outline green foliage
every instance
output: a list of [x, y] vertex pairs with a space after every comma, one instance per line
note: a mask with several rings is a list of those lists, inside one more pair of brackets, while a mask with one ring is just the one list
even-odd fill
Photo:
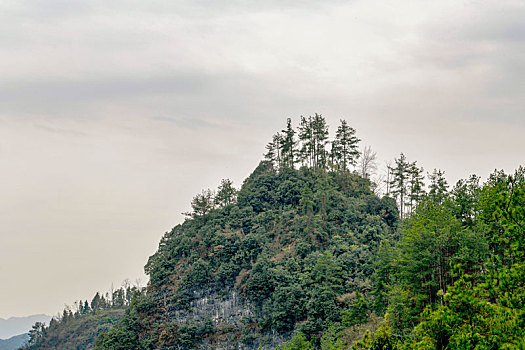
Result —
[[[367, 335], [353, 347], [357, 349], [376, 349], [375, 341], [382, 338], [389, 339], [403, 349], [521, 349], [525, 347], [525, 250], [525, 181], [524, 170], [520, 167], [513, 176], [500, 172], [494, 172], [483, 186], [479, 186], [479, 177], [473, 175], [467, 180], [460, 180], [449, 194], [441, 171], [434, 171], [430, 195], [403, 225], [402, 238], [396, 246], [383, 242], [379, 250], [375, 277], [378, 284], [374, 293], [377, 302], [384, 302], [385, 291], [388, 291], [388, 309], [385, 316], [391, 329], [386, 333], [376, 332], [375, 338]], [[450, 266], [457, 266], [453, 272]]]
[[322, 336], [320, 340], [320, 346], [321, 350], [342, 350], [346, 349], [345, 345], [344, 345], [339, 333], [341, 327], [336, 324], [331, 323]]
[[141, 295], [141, 291], [137, 287], [129, 285], [126, 280], [122, 287], [110, 293], [104, 294], [97, 292], [90, 303], [81, 300], [75, 303], [74, 310], [67, 306], [63, 311], [62, 316], [53, 318], [48, 327], [41, 323], [35, 324], [30, 332], [30, 340], [27, 349], [89, 349], [94, 348], [96, 339], [99, 335], [109, 330], [121, 319], [129, 305], [133, 295]]
[[[147, 299], [152, 305], [148, 311], [134, 313], [142, 330], [137, 339], [141, 348], [169, 346], [178, 342], [192, 342], [194, 338], [181, 334], [181, 324], [168, 327], [170, 310], [188, 310], [194, 296], [201, 291], [218, 291], [233, 287], [254, 306], [254, 319], [242, 327], [252, 327], [243, 339], [275, 331], [281, 332], [300, 331], [309, 339], [319, 339], [329, 324], [341, 322], [341, 312], [349, 306], [342, 296], [357, 291], [367, 295], [372, 289], [373, 259], [381, 240], [392, 236], [397, 220], [397, 210], [389, 198], [379, 199], [371, 191], [369, 181], [347, 171], [328, 172], [323, 169], [283, 167], [276, 169], [271, 161], [263, 161], [245, 181], [237, 194], [237, 200], [227, 205], [221, 205], [205, 214], [192, 217], [165, 234], [160, 243], [158, 251], [151, 257], [144, 269], [151, 276]], [[126, 342], [136, 340], [127, 336], [124, 319], [116, 329], [103, 336], [106, 345], [122, 336]], [[317, 117], [315, 149], [321, 150], [323, 146], [323, 121]], [[313, 163], [322, 162], [322, 157], [310, 159]]]
[[487, 272], [477, 279], [461, 270], [456, 273], [458, 279], [444, 296], [445, 303], [435, 310], [427, 309], [422, 316], [422, 321], [416, 331], [421, 340], [418, 344], [421, 348], [432, 348], [439, 349], [452, 348], [471, 349], [524, 348], [525, 310], [525, 264], [523, 259], [525, 243], [525, 183], [521, 167], [512, 177], [501, 173], [494, 173], [482, 190], [479, 208], [481, 219], [488, 225], [499, 228], [497, 234], [490, 232], [488, 236], [493, 244], [500, 243], [493, 253], [487, 268]]
[[[500, 271], [495, 278], [474, 286], [469, 275], [462, 274], [451, 289], [445, 296], [446, 304], [434, 311], [427, 309], [422, 316], [422, 321], [417, 330], [418, 334], [422, 339], [418, 344], [421, 348], [438, 349], [473, 349], [520, 348], [523, 344], [525, 324], [525, 268], [524, 264], [519, 264], [505, 271]], [[492, 300], [491, 295], [497, 295], [498, 299]]]
[[100, 310], [95, 313], [92, 312], [59, 320], [55, 319], [51, 320], [49, 327], [44, 327], [43, 324], [34, 326], [30, 333], [30, 341], [26, 349], [56, 349], [60, 350], [77, 349], [90, 349], [94, 348], [96, 339], [99, 334], [113, 327], [124, 314], [124, 309], [120, 308], [110, 308]]
[[434, 169], [432, 173], [428, 176], [430, 181], [429, 192], [429, 196], [433, 201], [442, 203], [446, 198], [448, 194], [448, 184], [444, 176], [444, 171], [436, 169]]
[[209, 282], [211, 278], [211, 269], [209, 263], [200, 258], [191, 266], [190, 271], [186, 274], [184, 283], [189, 287], [194, 288], [201, 288], [205, 286]]
[[342, 320], [343, 325], [348, 327], [353, 325], [365, 323], [367, 321], [369, 313], [369, 308], [370, 310], [369, 304], [362, 296], [359, 292], [356, 292], [355, 300], [349, 305], [348, 309], [341, 312]]
[[276, 350], [313, 350], [314, 348], [313, 344], [311, 342], [307, 341], [305, 335], [301, 332], [296, 333], [291, 340], [291, 341], [285, 343], [280, 346], [276, 347]]
[[375, 333], [374, 337], [370, 336], [369, 332], [366, 333], [362, 340], [358, 341], [352, 346], [352, 350], [395, 350], [400, 348], [394, 338], [391, 334], [388, 326], [382, 326]]
[[[408, 293], [395, 290], [392, 293], [389, 312], [392, 318], [391, 324], [393, 332], [398, 335], [406, 335], [408, 330], [412, 329], [417, 322], [417, 316], [428, 305], [433, 305], [444, 302], [442, 296], [453, 281], [450, 265], [460, 263], [472, 271], [479, 271], [486, 258], [488, 249], [483, 236], [463, 227], [447, 204], [442, 205], [429, 198], [419, 205], [414, 215], [407, 220], [402, 231], [402, 239], [398, 246], [398, 256], [396, 280]], [[400, 311], [409, 306], [412, 312]], [[401, 310], [394, 312], [397, 307]]]
[[360, 155], [358, 148], [359, 139], [355, 136], [356, 132], [354, 128], [350, 127], [345, 120], [340, 120], [341, 123], [336, 132], [335, 138], [332, 144], [331, 154], [332, 162], [339, 169], [347, 171], [350, 165], [355, 166]]
[[210, 210], [214, 209], [215, 205], [214, 200], [215, 194], [209, 189], [205, 190], [198, 194], [193, 198], [191, 202], [192, 212], [185, 215], [197, 218], [197, 217], [201, 217], [207, 214]]
[[237, 195], [237, 191], [234, 187], [232, 181], [228, 179], [223, 179], [220, 184], [216, 193], [214, 201], [217, 206], [222, 207], [233, 204], [235, 203]]

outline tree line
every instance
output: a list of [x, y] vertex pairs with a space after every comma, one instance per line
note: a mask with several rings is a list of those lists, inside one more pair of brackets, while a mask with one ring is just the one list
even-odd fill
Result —
[[36, 322], [29, 332], [29, 338], [26, 349], [40, 348], [40, 343], [46, 343], [55, 336], [58, 329], [63, 328], [69, 323], [75, 320], [80, 319], [88, 315], [94, 315], [102, 311], [109, 310], [125, 309], [129, 306], [134, 295], [141, 292], [141, 289], [138, 282], [133, 286], [127, 279], [118, 290], [111, 287], [111, 291], [104, 293], [97, 292], [91, 300], [79, 300], [74, 303], [73, 307], [67, 305], [61, 313], [52, 318], [48, 326], [43, 322]]
[[403, 219], [409, 216], [415, 209], [420, 202], [427, 196], [440, 201], [444, 200], [449, 186], [442, 170], [434, 169], [432, 173], [427, 174], [429, 182], [428, 193], [425, 189], [425, 182], [424, 169], [418, 166], [416, 161], [410, 162], [402, 152], [399, 157], [395, 159], [394, 166], [387, 166], [386, 191], [386, 195], [395, 198], [397, 202], [401, 218]]
[[346, 120], [341, 120], [336, 132], [333, 140], [329, 140], [329, 127], [325, 118], [321, 115], [316, 113], [314, 116], [306, 117], [301, 116], [299, 125], [297, 130], [293, 128], [291, 118], [287, 119], [286, 126], [283, 130], [273, 135], [272, 140], [266, 147], [267, 151], [265, 158], [270, 161], [278, 168], [293, 168], [297, 166], [304, 166], [319, 169], [326, 169], [349, 170], [351, 166], [355, 167], [360, 156], [358, 145], [361, 140], [356, 135], [356, 131], [353, 127], [349, 126]]

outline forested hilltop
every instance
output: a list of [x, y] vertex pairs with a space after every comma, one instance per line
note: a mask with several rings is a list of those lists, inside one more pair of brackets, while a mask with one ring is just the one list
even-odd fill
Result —
[[[375, 155], [368, 146], [360, 149], [355, 129], [342, 120], [331, 140], [325, 119], [320, 115], [301, 119], [297, 130], [289, 119], [284, 129], [275, 135], [267, 147], [265, 158], [237, 191], [230, 180], [223, 180], [216, 191], [206, 190], [194, 197], [186, 220], [164, 235], [157, 251], [148, 261], [144, 269], [151, 278], [146, 289], [136, 291], [123, 317], [113, 326], [101, 331], [96, 340], [97, 349], [275, 348], [286, 349], [524, 349], [525, 321], [525, 171], [521, 168], [511, 175], [495, 171], [483, 185], [475, 175], [452, 186], [448, 185], [441, 170], [432, 171], [425, 182], [424, 170], [401, 154], [388, 169], [383, 180], [373, 176], [376, 167]], [[46, 348], [37, 337], [32, 348]]]

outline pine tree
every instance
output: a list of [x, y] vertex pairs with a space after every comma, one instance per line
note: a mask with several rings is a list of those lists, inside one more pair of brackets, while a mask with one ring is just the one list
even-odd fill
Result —
[[273, 163], [273, 165], [279, 168], [282, 164], [281, 146], [282, 144], [283, 137], [280, 133], [276, 133], [273, 137], [271, 142], [266, 146], [267, 152], [265, 155], [265, 158]]
[[236, 199], [237, 194], [237, 190], [234, 188], [233, 183], [230, 179], [223, 179], [219, 185], [217, 193], [215, 197], [215, 202], [219, 207], [223, 207], [234, 203]]
[[333, 168], [338, 169], [340, 164], [339, 160], [341, 156], [341, 146], [337, 139], [331, 142], [330, 159], [330, 164]]
[[99, 293], [97, 292], [93, 299], [92, 298], [91, 304], [91, 308], [93, 311], [94, 312], [100, 309], [101, 307], [101, 298]]
[[209, 189], [205, 190], [198, 194], [193, 198], [191, 202], [191, 206], [193, 211], [190, 213], [185, 213], [183, 214], [189, 216], [194, 217], [201, 217], [207, 214], [211, 210], [215, 208], [214, 200], [215, 196], [213, 192]]
[[405, 203], [408, 189], [407, 188], [409, 181], [408, 172], [410, 165], [406, 159], [405, 155], [401, 153], [399, 158], [395, 160], [395, 167], [392, 168], [392, 178], [390, 182], [390, 187], [391, 192], [398, 202], [400, 210], [400, 217], [404, 219], [405, 211]]
[[313, 167], [319, 169], [326, 169], [326, 164], [327, 158], [326, 146], [328, 142], [328, 126], [324, 117], [320, 114], [316, 114], [312, 120], [311, 124], [313, 139]]
[[90, 310], [90, 309], [88, 301], [87, 300], [84, 302], [83, 313], [85, 314], [91, 311]]
[[286, 129], [282, 130], [283, 135], [280, 141], [280, 145], [281, 163], [283, 167], [293, 168], [295, 164], [297, 151], [296, 150], [295, 130], [293, 129], [291, 120], [289, 117], [287, 120], [287, 125]]
[[408, 204], [411, 213], [420, 202], [425, 194], [424, 187], [424, 178], [423, 174], [424, 170], [423, 168], [419, 168], [416, 161], [409, 164], [408, 173], [409, 180], [408, 187]]
[[355, 166], [359, 157], [360, 153], [358, 149], [358, 143], [361, 141], [355, 135], [356, 132], [354, 128], [350, 127], [345, 120], [340, 120], [341, 124], [337, 129], [334, 142], [336, 146], [336, 151], [334, 154], [336, 160], [339, 168], [343, 170], [348, 170], [349, 165]]
[[45, 330], [45, 323], [40, 322], [36, 322], [32, 327], [32, 328], [29, 332], [29, 338], [28, 343], [29, 345], [33, 345], [37, 343], [38, 341], [42, 336]]
[[430, 181], [429, 192], [429, 197], [437, 201], [438, 202], [442, 203], [446, 197], [448, 193], [448, 184], [444, 176], [445, 172], [441, 170], [434, 169], [433, 173], [427, 175]]
[[299, 160], [303, 166], [313, 166], [313, 155], [314, 147], [313, 142], [312, 119], [311, 115], [308, 119], [302, 116], [301, 117], [301, 122], [300, 122], [298, 135], [300, 143], [300, 148], [298, 154]]

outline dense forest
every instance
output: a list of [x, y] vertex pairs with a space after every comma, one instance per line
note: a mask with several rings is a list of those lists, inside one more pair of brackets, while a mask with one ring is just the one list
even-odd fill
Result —
[[[144, 267], [151, 280], [144, 290], [124, 291], [125, 302], [116, 306], [114, 295], [97, 308], [84, 302], [76, 313], [68, 313], [32, 333], [30, 349], [56, 349], [58, 329], [67, 329], [71, 342], [77, 335], [74, 324], [98, 317], [90, 332], [90, 341], [72, 348], [134, 349], [245, 348], [314, 349], [525, 349], [525, 172], [522, 167], [513, 174], [496, 171], [483, 184], [476, 174], [450, 187], [442, 170], [434, 170], [425, 178], [425, 170], [402, 154], [388, 167], [384, 178], [373, 177], [378, 167], [375, 154], [369, 147], [360, 148], [355, 129], [342, 120], [331, 140], [326, 119], [317, 114], [310, 118], [301, 117], [298, 129], [294, 128], [289, 118], [283, 131], [275, 134], [268, 146], [265, 158], [237, 190], [229, 179], [222, 180], [216, 191], [205, 190], [193, 198], [186, 220], [164, 235], [157, 250]], [[116, 307], [122, 314], [114, 318], [105, 314]]]

